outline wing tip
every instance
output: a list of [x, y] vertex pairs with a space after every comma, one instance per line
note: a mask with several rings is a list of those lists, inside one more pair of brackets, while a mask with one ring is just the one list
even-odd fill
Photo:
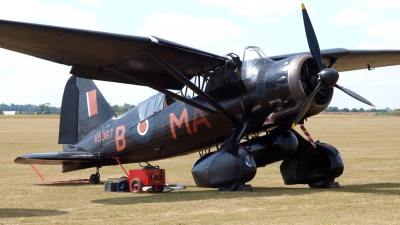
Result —
[[18, 157], [16, 159], [15, 157], [14, 163], [25, 164], [23, 162], [25, 161], [24, 158]]
[[306, 8], [303, 2], [301, 5], [303, 10], [307, 9]]

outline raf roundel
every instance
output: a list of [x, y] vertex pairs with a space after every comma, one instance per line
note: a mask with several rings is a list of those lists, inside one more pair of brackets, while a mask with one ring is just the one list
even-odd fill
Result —
[[141, 122], [140, 122], [137, 127], [138, 133], [143, 136], [147, 133], [149, 127], [149, 123], [148, 120], [146, 120]]

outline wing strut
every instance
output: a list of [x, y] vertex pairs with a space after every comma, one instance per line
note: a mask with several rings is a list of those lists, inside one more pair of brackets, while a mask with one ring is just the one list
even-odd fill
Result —
[[216, 110], [210, 108], [206, 106], [200, 104], [180, 95], [174, 93], [168, 90], [146, 81], [139, 78], [131, 75], [112, 66], [106, 66], [108, 67], [104, 67], [104, 69], [113, 72], [133, 81], [149, 87], [155, 90], [165, 94], [173, 98], [193, 106], [209, 113], [216, 114]]
[[171, 65], [162, 58], [155, 53], [150, 50], [146, 51], [143, 51], [143, 53], [147, 54], [153, 58], [157, 63], [165, 69], [178, 80], [187, 86], [201, 98], [206, 102], [216, 109], [219, 114], [221, 114], [230, 121], [236, 124], [243, 124], [243, 121], [228, 111], [211, 97], [194, 84], [185, 76]]

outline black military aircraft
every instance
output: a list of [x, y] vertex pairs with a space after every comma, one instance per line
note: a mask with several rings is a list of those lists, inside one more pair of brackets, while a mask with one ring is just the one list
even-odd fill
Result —
[[[282, 160], [280, 168], [285, 184], [307, 184], [311, 187], [323, 188], [343, 173], [343, 162], [339, 152], [334, 146], [319, 142], [315, 143], [304, 138], [292, 128], [298, 124], [303, 124], [304, 119], [322, 112], [329, 104], [333, 96], [333, 87], [337, 88], [358, 100], [372, 106], [370, 102], [352, 91], [338, 85], [339, 72], [360, 69], [396, 65], [400, 64], [400, 50], [378, 50], [374, 51], [338, 49], [320, 50], [312, 25], [304, 5], [302, 5], [303, 18], [310, 52], [268, 57], [257, 47], [246, 47], [242, 61], [235, 53], [223, 57], [175, 43], [156, 37], [140, 37], [0, 20], [0, 47], [72, 67], [70, 72], [73, 76], [67, 81], [62, 101], [59, 135], [59, 143], [64, 145], [63, 151], [27, 154], [14, 159], [16, 163], [31, 164], [61, 164], [63, 172], [95, 167], [98, 171], [90, 177], [94, 183], [99, 182], [99, 167], [118, 164], [113, 157], [119, 157], [122, 163], [142, 162], [172, 157], [198, 151], [203, 153], [191, 170], [197, 186], [216, 188], [223, 190], [235, 190], [255, 177], [257, 168]], [[118, 118], [91, 79], [147, 86], [160, 92]], [[209, 152], [210, 147], [215, 147], [217, 151]], [[179, 95], [175, 90], [181, 90]]]

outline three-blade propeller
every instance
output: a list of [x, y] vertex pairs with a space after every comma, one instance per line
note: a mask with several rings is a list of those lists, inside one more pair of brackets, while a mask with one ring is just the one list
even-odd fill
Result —
[[323, 63], [321, 54], [318, 42], [311, 22], [304, 4], [302, 2], [302, 11], [305, 30], [310, 51], [313, 57], [317, 62], [320, 71], [318, 74], [319, 78], [318, 83], [314, 90], [308, 97], [304, 103], [302, 107], [298, 113], [293, 123], [292, 128], [294, 128], [306, 114], [313, 100], [316, 95], [322, 88], [326, 89], [335, 87], [341, 90], [352, 97], [362, 102], [371, 106], [375, 107], [376, 106], [364, 98], [352, 91], [336, 84], [339, 78], [339, 73], [335, 70], [331, 68], [325, 68]]

